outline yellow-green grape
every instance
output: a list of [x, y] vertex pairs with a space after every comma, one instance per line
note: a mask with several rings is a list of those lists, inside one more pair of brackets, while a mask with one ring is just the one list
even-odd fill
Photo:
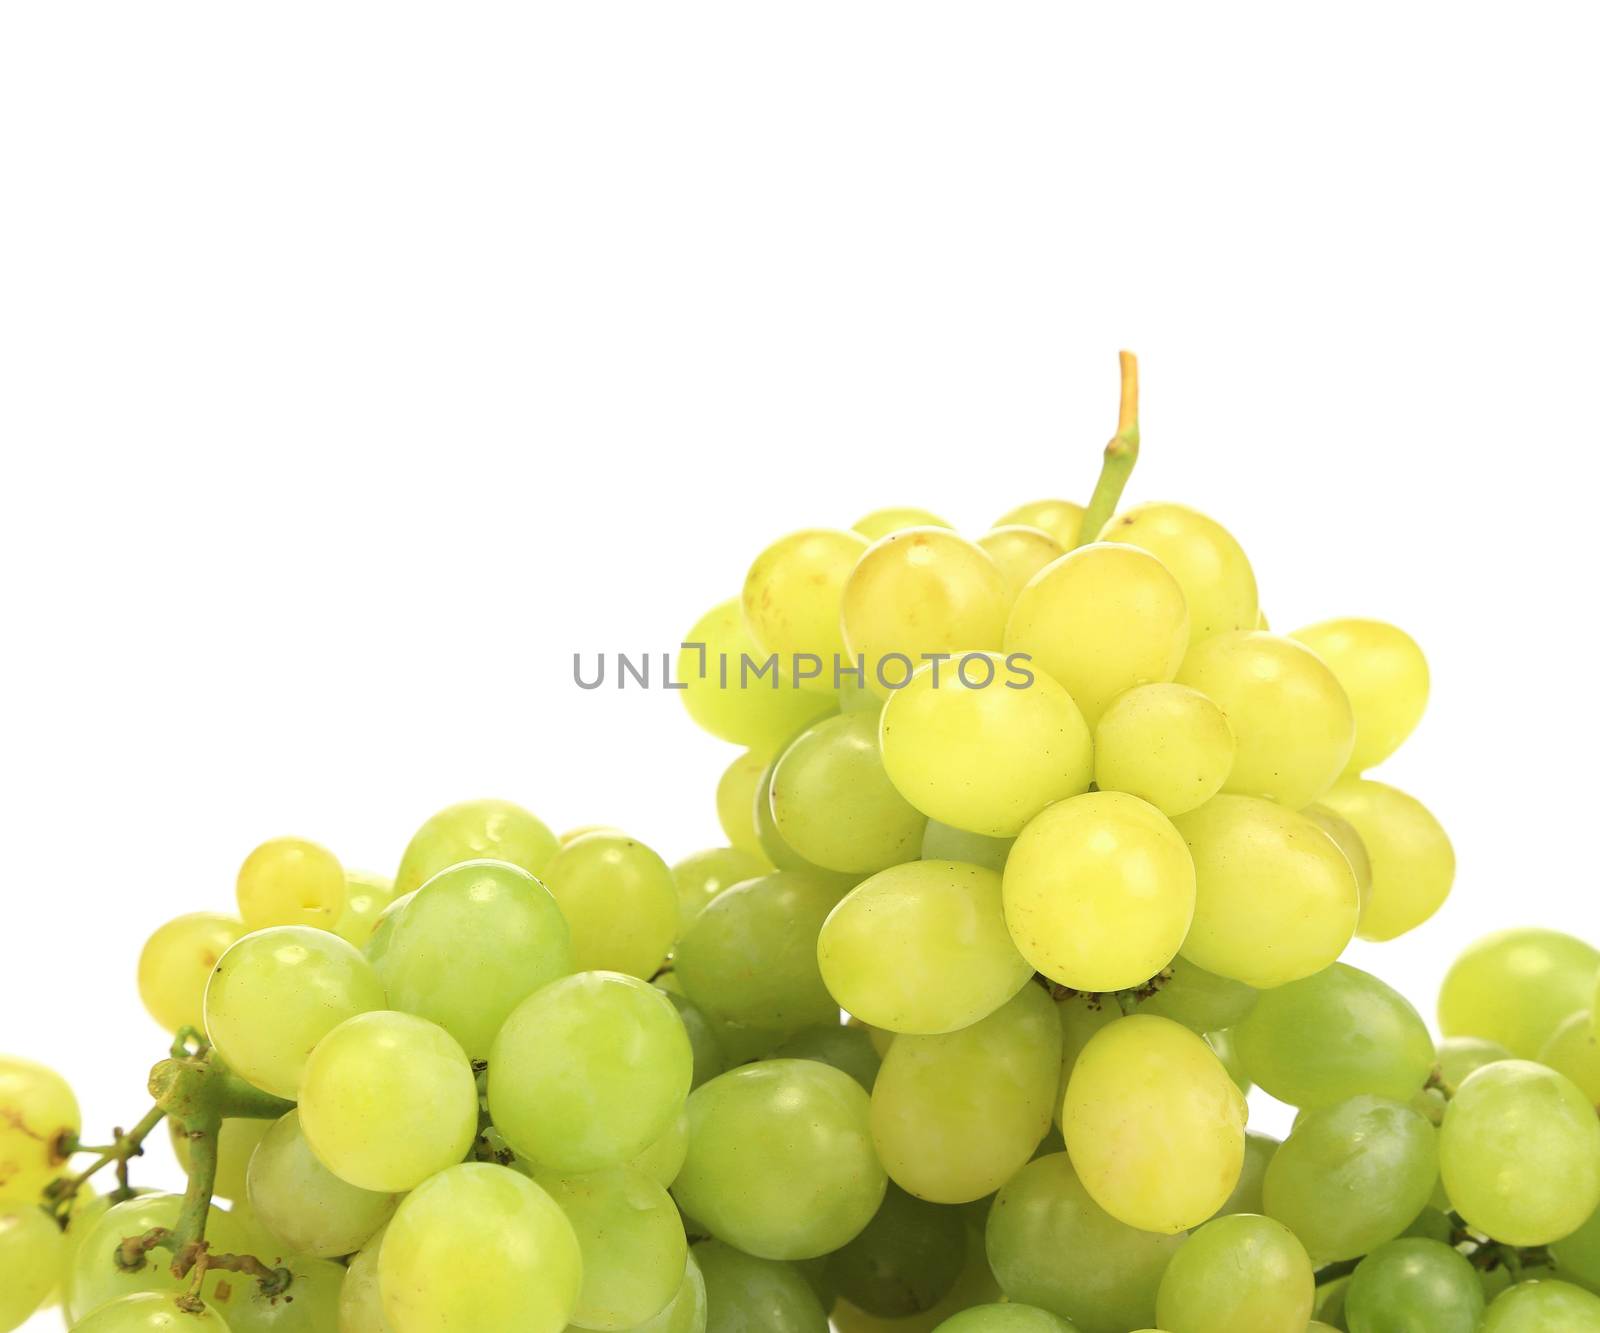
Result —
[[302, 1131], [298, 1112], [291, 1112], [275, 1122], [258, 1122], [266, 1130], [248, 1164], [248, 1200], [258, 1219], [292, 1254], [333, 1259], [359, 1250], [387, 1223], [399, 1200], [394, 1194], [363, 1190], [336, 1177], [317, 1158]]
[[1320, 803], [1354, 827], [1368, 856], [1372, 881], [1364, 899], [1358, 933], [1362, 938], [1379, 941], [1391, 939], [1416, 927], [1434, 914], [1448, 896], [1455, 876], [1455, 854], [1447, 834], [1430, 812], [1417, 800], [1393, 787], [1366, 779], [1348, 777], [1322, 796]]
[[284, 1099], [295, 1099], [309, 1054], [325, 1035], [353, 1016], [386, 1007], [386, 997], [376, 972], [361, 952], [334, 934], [304, 926], [279, 926], [250, 933], [230, 948], [218, 963], [207, 986], [204, 1011], [207, 1035], [231, 1070], [255, 1086]]
[[756, 1257], [783, 1260], [808, 1259], [833, 1252], [860, 1234], [877, 1211], [886, 1190], [884, 1170], [873, 1153], [868, 1096], [854, 1079], [834, 1068], [811, 1060], [764, 1060], [730, 1071], [696, 1090], [688, 1101], [690, 1140], [688, 1157], [672, 1188], [680, 1207], [722, 1240]]
[[1237, 1052], [1234, 1036], [1231, 1030], [1204, 1033], [1204, 1039], [1216, 1055], [1241, 1093], [1248, 1096], [1254, 1085]]
[[1471, 1073], [1487, 1064], [1513, 1058], [1512, 1052], [1497, 1042], [1471, 1037], [1447, 1037], [1436, 1044], [1436, 1061], [1443, 1084], [1452, 1091]]
[[1021, 1169], [1000, 1191], [987, 1217], [986, 1245], [989, 1262], [1008, 1299], [1042, 1308], [1069, 1319], [1084, 1333], [1116, 1333], [1154, 1320], [1157, 1285], [1183, 1239], [1135, 1229], [1110, 1216], [1089, 1196], [1064, 1152], [1038, 1158]]
[[154, 1020], [170, 1033], [186, 1027], [198, 1030], [203, 1027], [203, 1000], [208, 979], [223, 953], [245, 934], [246, 927], [239, 919], [213, 913], [192, 913], [173, 919], [156, 930], [143, 947], [138, 964], [138, 986], [141, 999]]
[[889, 1048], [872, 1093], [872, 1135], [880, 1159], [896, 1184], [909, 1193], [935, 1203], [967, 1203], [994, 1192], [1028, 1160], [1049, 1129], [1060, 1067], [1061, 1027], [1050, 1000], [1039, 986], [1026, 986], [999, 1010], [969, 1028], [939, 1036], [897, 1035]]
[[822, 978], [838, 1005], [873, 1026], [895, 1032], [944, 1033], [966, 1027], [998, 1009], [1029, 981], [1034, 970], [1018, 951], [1005, 924], [1000, 874], [972, 864], [921, 860], [893, 867], [867, 879], [834, 908], [819, 933], [818, 954]]
[[977, 539], [976, 544], [991, 555], [1000, 570], [1005, 583], [1008, 607], [1013, 603], [1023, 587], [1043, 568], [1066, 553], [1068, 549], [1049, 533], [1038, 527], [1016, 524], [997, 527]]
[[1095, 1034], [1122, 1015], [1113, 997], [1072, 992], [1054, 1003], [1062, 1031], [1062, 1046], [1059, 1078], [1052, 1106], [1052, 1116], [1058, 1126], [1071, 1073], [1081, 1052]]
[[845, 651], [839, 621], [844, 584], [870, 542], [860, 532], [810, 528], [784, 537], [766, 548], [751, 565], [744, 582], [741, 603], [746, 624], [756, 642], [768, 651], [784, 656], [811, 655], [818, 658], [824, 682], [831, 682], [833, 663]]
[[632, 1333], [705, 1333], [708, 1325], [708, 1301], [705, 1281], [694, 1253], [690, 1251], [686, 1260], [685, 1270], [676, 1293], [665, 1309], [655, 1316], [636, 1326]]
[[1444, 1187], [1452, 1205], [1469, 1226], [1504, 1244], [1526, 1247], [1557, 1241], [1575, 1231], [1600, 1204], [1600, 1125], [1594, 1106], [1572, 1082], [1555, 1071], [1529, 1061], [1513, 1060], [1486, 1065], [1463, 1081], [1449, 1105], [1440, 1132], [1440, 1164]]
[[964, 1265], [968, 1242], [967, 1227], [960, 1211], [915, 1199], [891, 1184], [874, 1218], [860, 1234], [825, 1260], [825, 1276], [831, 1288], [858, 1308], [883, 1318], [906, 1317], [930, 1311], [951, 1291]]
[[1234, 1028], [1255, 1006], [1259, 992], [1245, 984], [1208, 972], [1181, 956], [1174, 959], [1155, 993], [1140, 1000], [1139, 1011], [1171, 1019], [1200, 1034], [1215, 1033]]
[[1239, 1179], [1232, 1192], [1216, 1214], [1222, 1216], [1243, 1213], [1258, 1214], [1263, 1211], [1263, 1190], [1266, 1171], [1281, 1145], [1279, 1140], [1255, 1131], [1247, 1131], [1244, 1160]]
[[1173, 683], [1156, 683], [1135, 687], [1118, 696], [1101, 716], [1094, 735], [1094, 780], [1100, 790], [1125, 792], [1145, 800], [1169, 816], [1183, 814], [1202, 805], [1221, 790], [1231, 770], [1236, 747], [1231, 727], [1219, 707], [1198, 691]]
[[1447, 1037], [1472, 1036], [1497, 1042], [1521, 1059], [1536, 1059], [1547, 1041], [1572, 1012], [1591, 1002], [1600, 970], [1600, 951], [1573, 936], [1547, 929], [1521, 928], [1497, 932], [1479, 939], [1460, 954], [1445, 977], [1439, 997], [1438, 1016], [1441, 1031]]
[[1598, 1211], [1573, 1233], [1551, 1244], [1550, 1249], [1551, 1255], [1559, 1271], [1576, 1279], [1591, 1287], [1600, 1286], [1600, 1211]]
[[0, 1197], [35, 1200], [68, 1159], [61, 1152], [64, 1139], [76, 1137], [82, 1124], [78, 1104], [67, 1081], [45, 1066], [18, 1057], [0, 1054]]
[[734, 846], [709, 849], [689, 855], [673, 865], [670, 870], [678, 893], [681, 925], [684, 929], [718, 895], [735, 884], [759, 877], [771, 868], [766, 859]]
[[415, 1016], [389, 1011], [357, 1015], [336, 1028], [319, 1042], [306, 1064], [299, 1097], [300, 1128], [318, 1159], [341, 1180], [365, 1190], [387, 1193], [405, 1192], [465, 1156], [477, 1132], [479, 1096], [471, 1065], [459, 1044], [444, 1029]]
[[1293, 632], [1291, 636], [1311, 648], [1337, 677], [1349, 697], [1355, 712], [1357, 737], [1346, 771], [1352, 775], [1376, 766], [1398, 749], [1419, 723], [1427, 703], [1430, 685], [1428, 664], [1419, 646], [1405, 631], [1379, 620], [1345, 618], [1321, 622]]
[[996, 838], [970, 832], [930, 819], [924, 834], [921, 853], [922, 859], [956, 861], [979, 865], [1002, 872], [1015, 838]]
[[487, 1163], [466, 1163], [446, 1169], [414, 1190], [402, 1203], [386, 1234], [378, 1262], [383, 1311], [396, 1333], [562, 1333], [575, 1309], [582, 1281], [583, 1262], [579, 1243], [561, 1208], [537, 1183], [514, 1171]]
[[732, 846], [762, 862], [765, 867], [768, 863], [757, 833], [753, 816], [756, 790], [773, 756], [756, 750], [746, 750], [732, 761], [719, 780], [716, 792], [716, 804], [719, 823]]
[[1479, 1276], [1467, 1259], [1447, 1243], [1428, 1238], [1408, 1237], [1382, 1244], [1358, 1265], [1349, 1283], [1345, 1308], [1349, 1326], [1361, 1333], [1387, 1329], [1415, 1329], [1435, 1333], [1477, 1333], [1484, 1310], [1484, 1298]]
[[1097, 792], [1070, 798], [1048, 807], [1022, 831], [1008, 858], [1004, 874], [1004, 914], [1018, 949], [1033, 966], [1058, 983], [1083, 991], [1114, 991], [1143, 983], [1171, 962], [1189, 929], [1196, 902], [1195, 869], [1182, 837], [1159, 810], [1138, 798], [1115, 792]]
[[367, 960], [376, 966], [384, 956], [404, 910], [415, 897], [417, 891], [413, 891], [392, 900], [378, 913], [371, 936], [362, 951]]
[[1173, 680], [1189, 643], [1189, 620], [1180, 585], [1155, 557], [1130, 546], [1098, 544], [1081, 547], [1054, 563], [1023, 588], [1006, 623], [1004, 651], [1029, 654], [1033, 664], [1067, 689], [1092, 728], [1116, 696], [1137, 685]]
[[196, 1315], [182, 1311], [171, 1296], [144, 1293], [116, 1300], [96, 1310], [87, 1318], [73, 1325], [73, 1329], [85, 1333], [229, 1333], [230, 1326], [214, 1307], [207, 1306]]
[[702, 1271], [706, 1294], [706, 1333], [756, 1333], [829, 1333], [828, 1315], [799, 1265], [754, 1257], [716, 1239], [697, 1244], [692, 1252]]
[[927, 527], [950, 529], [954, 526], [949, 522], [928, 510], [915, 507], [889, 507], [872, 511], [855, 522], [851, 529], [872, 542], [890, 534], [912, 528]]
[[1479, 1328], [1482, 1333], [1600, 1333], [1600, 1296], [1568, 1282], [1552, 1280], [1531, 1280], [1518, 1283], [1497, 1297], [1489, 1307]]
[[969, 653], [951, 662], [932, 663], [922, 668], [884, 706], [879, 725], [883, 767], [902, 796], [925, 815], [957, 828], [992, 837], [1015, 837], [1033, 816], [1053, 802], [1088, 791], [1095, 770], [1090, 732], [1070, 694], [1038, 670], [1015, 676], [998, 654]]
[[66, 1243], [62, 1232], [45, 1212], [31, 1203], [19, 1201], [13, 1204], [0, 1205], [0, 1330], [15, 1330], [38, 1310], [55, 1288]]
[[1560, 1025], [1543, 1046], [1539, 1056], [1539, 1063], [1546, 1065], [1569, 1078], [1590, 1101], [1600, 1105], [1600, 1041], [1596, 1040], [1591, 1012], [1587, 1008], [1576, 1012]]
[[864, 659], [867, 687], [882, 696], [903, 685], [928, 654], [949, 654], [1000, 649], [1004, 631], [1007, 602], [1005, 581], [989, 553], [951, 531], [925, 527], [894, 533], [876, 542], [861, 558], [845, 586], [841, 613], [845, 644], [850, 657]]
[[[223, 1120], [217, 1139], [217, 1163], [213, 1194], [215, 1198], [232, 1202], [244, 1202], [247, 1192], [247, 1172], [255, 1150], [274, 1123], [269, 1120], [228, 1118]], [[175, 1121], [168, 1119], [168, 1130], [175, 1157], [186, 1176], [192, 1174], [192, 1150], [188, 1138]]]
[[1372, 863], [1360, 834], [1353, 824], [1324, 804], [1315, 803], [1304, 808], [1301, 812], [1327, 834], [1345, 856], [1356, 878], [1359, 898], [1364, 909], [1372, 888], [1373, 876]]
[[877, 717], [858, 711], [825, 719], [802, 734], [784, 751], [773, 772], [769, 796], [775, 827], [785, 843], [808, 862], [837, 872], [869, 874], [917, 856], [927, 820], [890, 781], [879, 746]]
[[718, 1024], [683, 994], [675, 972], [665, 972], [652, 984], [668, 997], [684, 1026], [691, 1043], [693, 1062], [692, 1086], [696, 1087], [726, 1070], [729, 1060], [719, 1035]]
[[641, 1153], [634, 1157], [627, 1165], [664, 1187], [669, 1187], [680, 1172], [687, 1155], [688, 1145], [688, 1124], [686, 1111], [680, 1113], [666, 1132]]
[[834, 1023], [808, 1028], [796, 1034], [770, 1053], [773, 1059], [811, 1059], [827, 1064], [849, 1074], [870, 1094], [882, 1062], [873, 1040], [874, 1029], [869, 1030], [863, 1025], [842, 1025]]
[[1009, 511], [996, 520], [995, 528], [1016, 525], [1030, 526], [1044, 531], [1054, 538], [1066, 552], [1077, 547], [1082, 539], [1081, 528], [1085, 510], [1083, 506], [1070, 501], [1055, 499], [1048, 499], [1023, 504]]
[[1266, 800], [1224, 795], [1173, 821], [1192, 854], [1196, 876], [1195, 918], [1183, 945], [1183, 956], [1208, 971], [1260, 988], [1274, 987], [1316, 973], [1337, 959], [1353, 936], [1361, 906], [1355, 876], [1345, 856], [1319, 827], [1303, 816]]
[[966, 1259], [950, 1292], [931, 1309], [918, 1315], [885, 1319], [865, 1313], [845, 1299], [839, 1299], [832, 1312], [834, 1328], [840, 1333], [932, 1333], [955, 1315], [1001, 1299], [1002, 1295], [985, 1259], [982, 1231], [969, 1226]]
[[1205, 1040], [1178, 1024], [1155, 1016], [1135, 1015], [1114, 1022], [1093, 1036], [1079, 1056], [1069, 1081], [1062, 1116], [1063, 1133], [1073, 1165], [1090, 1196], [1112, 1216], [1132, 1227], [1171, 1235], [1195, 1226], [1216, 1214], [1237, 1183], [1244, 1158], [1246, 1109], [1244, 1097]]
[[[123, 1239], [176, 1225], [183, 1206], [182, 1196], [150, 1193], [108, 1208], [83, 1238], [63, 1291], [63, 1307], [73, 1325], [112, 1301], [144, 1292], [169, 1297], [184, 1293], [191, 1280], [172, 1275], [170, 1251], [156, 1251], [137, 1269], [126, 1269], [118, 1264], [116, 1253]], [[207, 1214], [206, 1237], [212, 1250], [221, 1253], [248, 1253], [248, 1238], [230, 1215], [213, 1205]], [[216, 1301], [218, 1285], [228, 1286], [236, 1281], [236, 1275], [215, 1270], [206, 1276], [201, 1293], [206, 1302]]]
[[[833, 695], [799, 688], [791, 664], [778, 660], [768, 663], [769, 653], [758, 645], [746, 624], [739, 598], [718, 604], [688, 631], [678, 657], [673, 678], [691, 718], [710, 734], [739, 745], [760, 749], [772, 747], [811, 721], [837, 709]], [[831, 688], [831, 672], [827, 681], [818, 680], [818, 691]]]
[[244, 923], [251, 931], [276, 926], [298, 925], [332, 930], [343, 911], [347, 895], [345, 871], [333, 853], [313, 842], [296, 838], [277, 838], [262, 844], [252, 851], [238, 871], [237, 900]]
[[1125, 543], [1145, 550], [1160, 559], [1181, 586], [1189, 610], [1191, 642], [1195, 643], [1220, 633], [1255, 629], [1260, 616], [1255, 575], [1242, 548], [1227, 530], [1206, 515], [1185, 506], [1168, 502], [1153, 502], [1134, 507], [1110, 520], [1095, 539], [1104, 543]]
[[671, 872], [661, 857], [644, 844], [619, 832], [591, 832], [558, 850], [541, 877], [570, 927], [574, 966], [579, 971], [611, 970], [642, 978], [652, 977], [667, 957], [679, 930], [678, 892]]
[[1287, 1228], [1270, 1218], [1241, 1214], [1215, 1219], [1191, 1235], [1174, 1257], [1162, 1279], [1157, 1298], [1157, 1323], [1167, 1333], [1289, 1333], [1310, 1323], [1316, 1284], [1311, 1264], [1303, 1247]]
[[570, 828], [562, 832], [557, 839], [558, 847], [565, 847], [579, 838], [594, 833], [618, 833], [622, 831], [613, 826], [604, 824], [586, 824]]
[[382, 911], [395, 899], [393, 881], [387, 877], [370, 872], [348, 870], [346, 874], [347, 895], [345, 908], [334, 928], [335, 933], [362, 950], [370, 940]]
[[[292, 1276], [288, 1289], [280, 1296], [265, 1293], [258, 1283], [247, 1279], [219, 1287], [216, 1307], [226, 1321], [230, 1333], [318, 1333], [335, 1328], [346, 1269], [340, 1264], [307, 1256], [272, 1255], [272, 1267], [286, 1267]], [[188, 1325], [179, 1323], [180, 1331]]]
[[412, 892], [440, 871], [467, 860], [494, 859], [516, 865], [539, 876], [557, 849], [557, 837], [540, 819], [521, 807], [504, 800], [480, 799], [457, 803], [431, 816], [415, 833], [406, 848], [394, 880], [393, 893], [396, 898]]
[[383, 1313], [378, 1266], [383, 1242], [387, 1233], [387, 1226], [375, 1234], [350, 1261], [341, 1289], [338, 1316], [338, 1333], [394, 1333]]
[[678, 1292], [683, 1281], [688, 1255], [683, 1222], [664, 1187], [635, 1170], [622, 1167], [576, 1176], [539, 1176], [539, 1182], [566, 1215], [582, 1251], [582, 1283], [571, 1321], [586, 1330], [630, 1330], [661, 1313]]
[[1175, 677], [1212, 699], [1226, 715], [1237, 742], [1235, 758], [1223, 790], [1231, 793], [1269, 798], [1295, 810], [1320, 799], [1343, 773], [1354, 743], [1355, 721], [1350, 702], [1337, 678], [1313, 652], [1294, 640], [1255, 630], [1219, 634], [1194, 645]]

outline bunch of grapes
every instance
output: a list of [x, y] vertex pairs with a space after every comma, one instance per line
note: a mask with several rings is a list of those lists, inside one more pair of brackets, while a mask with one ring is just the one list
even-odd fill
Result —
[[[142, 999], [173, 1038], [142, 1120], [90, 1146], [70, 1087], [48, 1068], [0, 1056], [0, 1333], [56, 1300], [75, 1330], [260, 1333], [826, 1333], [1082, 1333], [1579, 1333], [1600, 1329], [1600, 952], [1568, 934], [1521, 928], [1479, 940], [1451, 968], [1438, 1003], [1439, 1044], [1404, 996], [1339, 958], [1354, 938], [1387, 941], [1423, 925], [1450, 894], [1455, 860], [1447, 835], [1419, 800], [1367, 775], [1413, 732], [1429, 693], [1424, 655], [1400, 628], [1357, 618], [1270, 633], [1245, 552], [1214, 520], [1175, 503], [1116, 508], [1138, 450], [1135, 367], [1124, 356], [1122, 413], [1091, 501], [1024, 504], [974, 542], [921, 510], [879, 510], [848, 530], [804, 530], [758, 554], [741, 590], [692, 629], [677, 665], [684, 703], [704, 729], [741, 747], [715, 793], [727, 844], [669, 864], [620, 830], [588, 827], [558, 838], [532, 813], [503, 801], [467, 801], [426, 821], [390, 879], [350, 871], [318, 844], [279, 838], [252, 851], [238, 875], [237, 915], [194, 913], [159, 928], [138, 963]], [[189, 1179], [181, 1194], [141, 1191], [129, 1170], [164, 1121]], [[1252, 1085], [1299, 1111], [1283, 1142], [1246, 1128]]]

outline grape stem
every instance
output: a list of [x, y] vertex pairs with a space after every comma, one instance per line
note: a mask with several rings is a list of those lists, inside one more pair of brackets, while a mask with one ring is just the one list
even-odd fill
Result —
[[1138, 419], [1138, 378], [1137, 359], [1133, 353], [1124, 350], [1119, 353], [1121, 392], [1117, 431], [1105, 447], [1102, 469], [1082, 522], [1079, 546], [1093, 542], [1112, 516], [1138, 458], [1140, 439]]
[[54, 1181], [45, 1189], [45, 1208], [63, 1228], [70, 1214], [72, 1203], [80, 1191], [97, 1173], [115, 1162], [119, 1185], [113, 1196], [114, 1203], [132, 1195], [128, 1180], [128, 1164], [131, 1159], [142, 1155], [144, 1141], [166, 1116], [166, 1111], [157, 1104], [130, 1131], [114, 1128], [112, 1145], [102, 1147], [87, 1147], [81, 1144], [75, 1135], [63, 1135], [57, 1149], [62, 1157], [89, 1152], [97, 1154], [93, 1162], [77, 1174]]

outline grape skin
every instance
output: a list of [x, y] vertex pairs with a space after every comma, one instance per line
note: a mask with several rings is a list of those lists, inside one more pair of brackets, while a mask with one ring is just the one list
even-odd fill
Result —
[[262, 1223], [291, 1253], [330, 1259], [356, 1252], [386, 1224], [398, 1203], [397, 1195], [360, 1189], [339, 1179], [316, 1158], [300, 1127], [299, 1112], [293, 1111], [268, 1126], [248, 1163], [247, 1183], [249, 1204]]
[[303, 926], [329, 930], [337, 923], [345, 907], [347, 892], [345, 871], [330, 851], [304, 839], [280, 838], [264, 843], [251, 852], [237, 874], [237, 897], [241, 917], [250, 931], [277, 926]]
[[79, 1333], [184, 1333], [191, 1330], [196, 1333], [230, 1333], [230, 1326], [214, 1308], [208, 1307], [199, 1316], [182, 1313], [170, 1297], [152, 1294], [138, 1294], [115, 1301], [100, 1308], [72, 1327]]
[[203, 1001], [208, 979], [223, 954], [247, 932], [242, 920], [215, 913], [202, 912], [184, 915], [166, 923], [151, 935], [142, 950], [138, 965], [138, 986], [142, 1002], [155, 1021], [171, 1033], [185, 1027], [203, 1029]]
[[77, 1134], [82, 1124], [78, 1104], [70, 1086], [55, 1071], [27, 1059], [0, 1054], [0, 1197], [35, 1198], [64, 1163], [56, 1147], [64, 1136]]
[[0, 1203], [0, 1329], [15, 1329], [35, 1312], [54, 1288], [66, 1243], [61, 1231], [41, 1209], [20, 1202], [15, 1205]]

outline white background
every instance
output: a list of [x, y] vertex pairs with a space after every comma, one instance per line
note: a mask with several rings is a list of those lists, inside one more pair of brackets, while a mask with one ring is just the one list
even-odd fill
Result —
[[134, 1118], [161, 1036], [138, 1009], [132, 965], [147, 931], [179, 910], [229, 907], [236, 864], [260, 838], [291, 831], [325, 841], [350, 863], [391, 870], [412, 827], [442, 803], [480, 793], [520, 799], [555, 825], [622, 824], [672, 857], [719, 840], [711, 789], [731, 750], [696, 732], [668, 693], [581, 693], [570, 682], [573, 651], [668, 649], [771, 537], [897, 502], [934, 507], [974, 534], [1018, 501], [1087, 491], [1115, 414], [1115, 349], [1142, 354], [1145, 455], [1131, 495], [1187, 500], [1227, 522], [1252, 554], [1275, 627], [1351, 612], [1395, 619], [1428, 649], [1436, 682], [1429, 718], [1384, 775], [1430, 802], [1456, 837], [1462, 872], [1446, 912], [1411, 938], [1352, 956], [1395, 979], [1426, 1009], [1451, 952], [1491, 926], [1542, 921], [1599, 936], [1593, 798], [1600, 695], [1594, 684], [1596, 278], [1594, 11], [1577, 8], [1169, 6], [811, 4], [791, 6], [8, 5], [0, 18], [0, 848], [0, 1048], [56, 1063], [79, 1088], [91, 1126]]

